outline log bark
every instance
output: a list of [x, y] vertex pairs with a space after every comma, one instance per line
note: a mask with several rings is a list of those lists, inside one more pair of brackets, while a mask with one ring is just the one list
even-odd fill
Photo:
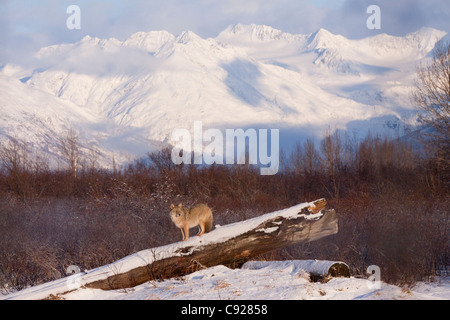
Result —
[[211, 267], [217, 265], [224, 265], [231, 268], [239, 267], [249, 259], [270, 251], [292, 245], [313, 241], [338, 232], [337, 216], [334, 210], [325, 210], [326, 200], [322, 199], [309, 203], [301, 204], [291, 208], [267, 214], [256, 218], [225, 226], [219, 227], [201, 237], [192, 237], [188, 241], [143, 251], [130, 256], [110, 265], [105, 271], [105, 267], [83, 274], [83, 287], [107, 290], [121, 289], [135, 286], [151, 280], [159, 280], [186, 275], [205, 267]]

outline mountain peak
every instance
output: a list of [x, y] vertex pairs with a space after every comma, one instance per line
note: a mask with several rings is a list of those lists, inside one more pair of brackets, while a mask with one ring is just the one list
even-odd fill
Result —
[[423, 27], [418, 30], [407, 35], [406, 37], [416, 35], [424, 37], [428, 36], [431, 37], [436, 37], [440, 38], [444, 37], [447, 33], [447, 32], [429, 27]]
[[138, 32], [133, 34], [124, 42], [124, 46], [128, 46], [135, 47], [146, 50], [150, 52], [155, 52], [165, 43], [170, 41], [174, 41], [175, 37], [170, 33], [164, 30], [160, 31]]
[[87, 35], [83, 37], [80, 41], [81, 42], [87, 42], [91, 40], [93, 38], [89, 35]]
[[434, 47], [435, 43], [443, 38], [447, 35], [447, 32], [428, 27], [422, 27], [422, 28], [405, 36], [405, 38], [411, 41], [417, 42], [419, 47], [425, 49], [425, 50], [429, 49], [430, 50]]
[[200, 40], [202, 40], [202, 38], [193, 32], [188, 30], [189, 31], [184, 31], [176, 37], [175, 42], [185, 44], [195, 41]]
[[252, 24], [248, 25], [238, 24], [234, 24], [236, 25], [231, 25], [219, 34], [218, 38], [227, 38], [234, 37], [238, 36], [247, 40], [258, 41], [267, 41], [284, 39], [293, 37], [290, 34], [266, 25], [260, 25]]
[[326, 37], [330, 37], [335, 35], [333, 34], [327, 30], [323, 28], [319, 28], [319, 29], [311, 35], [314, 37], [319, 37], [321, 38]]
[[327, 48], [331, 49], [336, 48], [340, 46], [348, 40], [348, 39], [340, 35], [336, 35], [323, 28], [320, 28], [309, 36], [307, 41], [309, 49], [320, 49]]

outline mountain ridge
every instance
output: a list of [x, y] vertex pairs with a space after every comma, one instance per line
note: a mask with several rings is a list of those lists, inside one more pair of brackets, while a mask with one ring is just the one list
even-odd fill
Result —
[[[55, 45], [43, 48], [36, 53], [33, 69], [5, 64], [0, 70], [3, 80], [0, 85], [15, 92], [26, 91], [26, 87], [46, 93], [40, 98], [60, 106], [47, 117], [54, 117], [68, 108], [90, 113], [101, 130], [83, 130], [83, 124], [79, 126], [87, 141], [96, 141], [106, 160], [119, 151], [112, 146], [118, 135], [113, 130], [128, 132], [126, 136], [140, 146], [134, 151], [128, 148], [126, 158], [143, 156], [146, 143], [150, 146], [162, 146], [156, 142], [169, 141], [170, 133], [176, 128], [191, 129], [194, 121], [203, 121], [205, 127], [225, 128], [272, 127], [286, 128], [286, 132], [308, 133], [317, 139], [328, 129], [345, 131], [362, 137], [368, 131], [400, 135], [415, 124], [415, 110], [405, 103], [416, 63], [427, 57], [437, 40], [445, 36], [445, 32], [429, 28], [423, 28], [404, 37], [381, 35], [355, 40], [320, 29], [309, 35], [290, 34], [268, 26], [239, 24], [229, 26], [216, 37], [204, 39], [191, 31], [185, 31], [176, 36], [164, 31], [136, 32], [123, 41], [112, 38], [103, 39], [87, 36], [75, 43]], [[7, 109], [12, 115], [5, 114], [7, 107], [14, 104], [14, 96], [8, 96], [12, 101], [2, 100], [3, 119], [26, 112], [24, 104], [36, 104], [37, 109], [42, 102], [35, 98], [16, 103], [16, 110]], [[48, 129], [52, 136], [67, 129], [78, 116], [66, 116], [66, 125]], [[20, 129], [9, 126], [0, 135], [15, 136]], [[287, 145], [293, 137], [287, 134], [282, 138]], [[30, 138], [36, 140], [31, 130]], [[45, 139], [38, 139], [43, 146]]]

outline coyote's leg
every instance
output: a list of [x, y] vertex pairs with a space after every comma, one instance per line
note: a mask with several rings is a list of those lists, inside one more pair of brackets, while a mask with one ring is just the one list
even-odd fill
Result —
[[182, 234], [182, 241], [185, 241], [185, 237], [184, 230], [183, 228], [180, 228], [180, 230]]
[[205, 228], [203, 223], [200, 223], [199, 225], [199, 229], [200, 233], [199, 231], [198, 236], [200, 236], [204, 234]]
[[189, 228], [187, 224], [184, 226], [184, 232], [185, 236], [183, 241], [187, 241], [189, 237]]

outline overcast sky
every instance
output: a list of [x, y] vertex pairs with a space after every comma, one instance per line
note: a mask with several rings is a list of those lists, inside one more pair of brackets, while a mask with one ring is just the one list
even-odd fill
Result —
[[[404, 35], [424, 27], [431, 27], [450, 32], [450, 0], [273, 0], [112, 0], [0, 0], [0, 64], [25, 58], [43, 46], [65, 42], [74, 42], [87, 35], [103, 38], [114, 37], [122, 41], [137, 31], [166, 30], [176, 35], [185, 30], [190, 30], [205, 38], [214, 37], [229, 25], [238, 23], [249, 24], [266, 24], [286, 32], [309, 34], [320, 28], [324, 28], [335, 34], [341, 34], [349, 38], [359, 38], [383, 32], [394, 35]], [[69, 30], [66, 26], [66, 21], [69, 16], [66, 12], [68, 6], [73, 4], [78, 5], [81, 11], [81, 30]], [[381, 8], [381, 30], [369, 30], [366, 26], [366, 22], [370, 15], [365, 12], [372, 3]]]

